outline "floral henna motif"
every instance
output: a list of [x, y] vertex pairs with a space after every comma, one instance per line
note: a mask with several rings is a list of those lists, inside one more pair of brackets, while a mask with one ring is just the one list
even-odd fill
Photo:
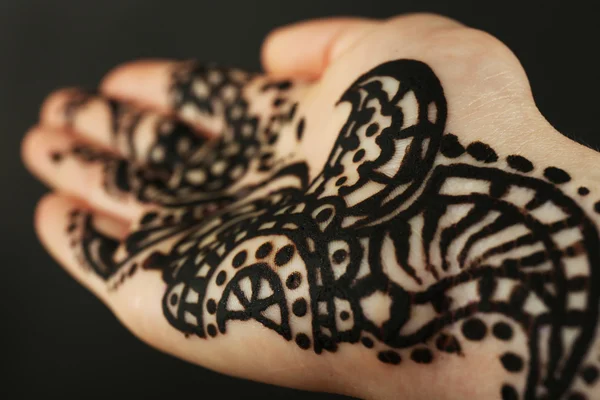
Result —
[[[494, 340], [507, 349], [497, 358], [506, 372], [506, 382], [498, 390], [503, 399], [584, 398], [584, 391], [598, 379], [598, 362], [590, 351], [596, 340], [599, 288], [599, 235], [594, 223], [561, 186], [572, 180], [567, 172], [555, 167], [540, 168], [521, 155], [502, 156], [484, 142], [473, 142], [465, 147], [456, 136], [446, 131], [447, 108], [442, 86], [430, 67], [418, 61], [398, 60], [380, 65], [357, 79], [338, 101], [352, 108], [322, 171], [310, 182], [306, 162], [284, 157], [277, 146], [282, 130], [293, 131], [296, 142], [302, 140], [306, 121], [296, 115], [298, 106], [286, 101], [291, 82], [267, 82], [259, 89], [266, 94], [273, 92], [273, 113], [266, 117], [253, 113], [244, 91], [256, 78], [236, 71], [186, 65], [174, 75], [173, 94], [177, 108], [186, 115], [225, 115], [224, 136], [211, 143], [190, 142], [190, 156], [182, 156], [177, 142], [190, 135], [165, 134], [156, 146], [165, 157], [153, 159], [158, 182], [171, 181], [175, 173], [188, 177], [160, 187], [142, 174], [125, 179], [139, 194], [153, 186], [153, 196], [141, 196], [166, 207], [164, 211], [148, 213], [125, 244], [127, 256], [119, 261], [114, 255], [119, 244], [97, 232], [85, 215], [75, 212], [69, 230], [84, 262], [105, 279], [120, 281], [139, 266], [160, 269], [168, 286], [162, 302], [166, 318], [177, 330], [204, 338], [225, 335], [231, 322], [254, 320], [305, 350], [335, 352], [342, 343], [362, 343], [384, 364], [432, 363], [438, 353], [465, 355], [465, 343]], [[524, 335], [529, 348], [517, 351], [511, 342]], [[156, 244], [168, 241], [170, 250], [155, 250]], [[590, 189], [580, 187], [577, 196], [588, 196]], [[240, 185], [249, 174], [259, 178]]]

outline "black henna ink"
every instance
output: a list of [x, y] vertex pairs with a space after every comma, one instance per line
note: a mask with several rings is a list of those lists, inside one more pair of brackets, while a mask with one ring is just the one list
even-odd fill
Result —
[[591, 385], [595, 383], [597, 381], [599, 374], [598, 368], [594, 366], [587, 366], [589, 367], [585, 367], [582, 371], [581, 374], [586, 384]]
[[418, 349], [414, 349], [411, 353], [411, 359], [415, 362], [421, 364], [428, 364], [432, 362], [433, 360], [433, 356], [430, 350], [425, 348], [416, 348]]
[[[185, 128], [174, 128], [156, 146], [158, 156], [149, 172], [137, 171], [130, 161], [126, 166], [82, 148], [77, 156], [106, 161], [120, 178], [113, 180], [118, 188], [163, 205], [167, 211], [145, 214], [138, 229], [126, 242], [127, 258], [115, 261], [115, 243], [101, 236], [77, 214], [73, 231], [81, 234], [86, 262], [104, 279], [111, 279], [132, 262], [161, 271], [167, 288], [161, 305], [168, 322], [184, 334], [208, 338], [226, 334], [229, 324], [254, 321], [300, 348], [318, 353], [335, 352], [343, 343], [359, 343], [383, 364], [396, 365], [406, 360], [424, 367], [437, 361], [437, 351], [448, 357], [468, 357], [466, 343], [490, 341], [506, 347], [520, 334], [526, 337], [527, 349], [501, 349], [497, 358], [508, 379], [497, 390], [502, 399], [573, 398], [584, 395], [570, 390], [576, 379], [588, 386], [598, 381], [598, 367], [585, 361], [596, 333], [600, 287], [598, 272], [600, 240], [595, 224], [561, 186], [573, 178], [558, 166], [538, 166], [522, 155], [500, 155], [485, 142], [460, 143], [458, 136], [446, 132], [447, 104], [441, 84], [429, 66], [414, 60], [395, 60], [378, 66], [359, 77], [339, 98], [350, 110], [323, 169], [310, 182], [307, 163], [285, 164], [275, 150], [283, 125], [290, 124], [297, 141], [303, 140], [307, 121], [296, 117], [298, 105], [285, 96], [294, 89], [290, 81], [266, 82], [259, 89], [261, 95], [269, 96], [274, 114], [263, 116], [253, 114], [243, 90], [256, 76], [222, 68], [186, 65], [174, 73], [173, 96], [176, 110], [187, 108], [204, 115], [223, 113], [230, 136], [207, 144], [201, 139], [190, 147], [209, 146], [212, 156], [201, 160], [177, 151], [189, 145]], [[230, 190], [250, 170], [267, 174], [258, 185]], [[368, 304], [389, 304], [389, 316], [385, 320], [369, 319]], [[156, 243], [176, 239], [171, 252], [137, 257]], [[414, 314], [418, 306], [430, 308], [432, 316], [417, 323]], [[517, 238], [489, 240], [511, 228], [521, 230]], [[558, 237], [569, 228], [578, 232], [577, 238], [564, 244]], [[167, 183], [182, 169], [190, 176], [169, 187]], [[456, 294], [470, 288], [473, 297], [467, 305]], [[459, 208], [466, 212], [451, 224], [445, 219]], [[258, 188], [273, 189], [256, 199], [249, 196]], [[532, 195], [521, 203], [513, 194], [516, 190]], [[524, 387], [514, 387], [512, 376], [523, 376]], [[579, 308], [572, 307], [570, 299], [579, 297], [585, 300]], [[590, 194], [589, 188], [581, 187], [576, 191], [581, 197]], [[89, 252], [95, 240], [103, 252]], [[533, 301], [540, 305], [540, 313], [527, 306]], [[281, 178], [295, 182], [274, 186]], [[302, 318], [311, 323], [307, 325], [294, 323]], [[578, 276], [569, 275], [577, 266]], [[600, 201], [593, 207], [600, 213]]]
[[480, 341], [484, 339], [487, 333], [487, 328], [484, 322], [477, 318], [473, 318], [468, 320], [463, 323], [462, 328], [462, 333], [468, 340], [473, 341]]
[[522, 156], [518, 155], [511, 155], [507, 157], [507, 162], [510, 167], [515, 170], [526, 173], [533, 171], [534, 168], [533, 163], [526, 158]]
[[513, 331], [511, 327], [507, 323], [503, 322], [497, 322], [493, 327], [492, 331], [495, 337], [500, 340], [507, 341], [511, 339], [513, 335]]
[[462, 354], [460, 344], [456, 337], [442, 333], [440, 334], [436, 340], [436, 346], [438, 350], [449, 353], [453, 353]]
[[467, 148], [467, 152], [473, 157], [477, 160], [486, 163], [491, 163], [497, 161], [498, 157], [494, 150], [488, 145], [481, 142], [472, 142]]
[[296, 130], [296, 136], [298, 141], [301, 141], [303, 137], [305, 126], [305, 119], [303, 118], [298, 122]]
[[544, 176], [550, 181], [557, 184], [560, 184], [568, 182], [572, 179], [567, 172], [561, 169], [554, 167], [549, 167], [544, 170]]
[[524, 363], [521, 357], [513, 353], [506, 353], [499, 358], [503, 366], [507, 371], [515, 373], [515, 372], [519, 372], [523, 369]]
[[456, 158], [460, 156], [466, 152], [465, 148], [460, 144], [456, 135], [450, 134], [446, 134], [442, 142], [440, 150], [443, 155], [448, 158]]
[[506, 384], [502, 386], [501, 391], [502, 400], [518, 400], [519, 396], [516, 390], [513, 386]]

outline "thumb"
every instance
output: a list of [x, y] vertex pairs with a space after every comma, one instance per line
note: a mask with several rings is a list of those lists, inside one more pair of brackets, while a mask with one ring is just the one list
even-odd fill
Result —
[[331, 62], [344, 52], [378, 24], [378, 20], [361, 18], [341, 17], [306, 21], [276, 29], [268, 35], [263, 44], [262, 51], [262, 61], [264, 69], [270, 74], [276, 76], [310, 79], [317, 79]]

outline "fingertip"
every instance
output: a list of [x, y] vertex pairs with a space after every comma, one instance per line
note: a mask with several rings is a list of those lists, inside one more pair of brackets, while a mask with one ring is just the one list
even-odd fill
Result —
[[41, 105], [39, 118], [41, 123], [52, 126], [60, 126], [64, 124], [65, 116], [65, 108], [68, 102], [80, 89], [74, 88], [64, 88], [55, 91], [48, 95], [44, 100]]
[[62, 158], [62, 153], [68, 146], [70, 142], [69, 137], [63, 134], [58, 134], [56, 130], [45, 126], [37, 125], [30, 128], [21, 141], [21, 156], [24, 165], [28, 171], [43, 180], [55, 165], [59, 165]]
[[21, 143], [21, 155], [24, 165], [33, 175], [46, 182], [49, 175], [53, 172], [55, 167], [60, 166], [60, 162], [63, 158], [63, 153], [69, 146], [72, 142], [72, 138], [68, 135], [60, 132], [52, 128], [36, 125], [29, 130], [24, 136]]
[[287, 26], [282, 27], [278, 27], [270, 31], [264, 39], [260, 49], [260, 60], [266, 73], [272, 74], [277, 71], [278, 63], [279, 45], [286, 32], [291, 27]]
[[101, 80], [99, 86], [101, 92], [106, 92], [114, 90], [123, 84], [123, 80], [122, 77], [127, 77], [133, 72], [143, 69], [146, 64], [151, 61], [145, 60], [134, 60], [114, 67], [107, 73], [104, 76]]
[[106, 96], [164, 109], [169, 106], [168, 99], [168, 95], [172, 72], [177, 61], [153, 59], [155, 60], [139, 60], [130, 62], [116, 67], [103, 78], [100, 84], [100, 91]]

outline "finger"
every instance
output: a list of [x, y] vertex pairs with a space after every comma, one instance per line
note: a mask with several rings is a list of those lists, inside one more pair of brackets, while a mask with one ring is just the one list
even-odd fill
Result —
[[[264, 76], [254, 76], [237, 70], [204, 66], [192, 63], [180, 64], [165, 62], [140, 62], [127, 65], [108, 75], [102, 87], [106, 96], [138, 104], [145, 103], [159, 108], [169, 107], [182, 118], [199, 126], [212, 125], [213, 132], [219, 131], [222, 135], [210, 147], [210, 152], [203, 147], [201, 161], [197, 156], [193, 166], [186, 162], [187, 170], [201, 169], [206, 177], [205, 189], [210, 191], [219, 190], [235, 181], [241, 176], [251, 176], [252, 167], [261, 173], [268, 173], [276, 163], [297, 150], [297, 143], [301, 140], [304, 125], [302, 119], [304, 110], [299, 101], [310, 88], [305, 83], [286, 80], [274, 80]], [[171, 107], [167, 101], [156, 101], [168, 97], [166, 85], [157, 83], [165, 81], [167, 75], [173, 76], [172, 93], [173, 97]], [[249, 168], [251, 159], [259, 160]], [[149, 88], [154, 88], [154, 92], [148, 92]]]
[[[38, 203], [35, 215], [35, 228], [41, 243], [51, 255], [69, 274], [106, 304], [132, 332], [150, 344], [169, 352], [179, 352], [179, 356], [193, 360], [199, 363], [231, 373], [236, 372], [241, 375], [252, 363], [252, 357], [239, 356], [234, 365], [243, 365], [244, 368], [230, 368], [233, 353], [225, 351], [220, 343], [191, 340], [169, 326], [163, 315], [162, 302], [164, 284], [156, 271], [146, 271], [141, 263], [135, 262], [124, 263], [118, 270], [123, 270], [118, 285], [109, 284], [110, 276], [119, 272], [116, 268], [111, 271], [102, 270], [101, 265], [110, 265], [110, 257], [126, 235], [127, 225], [121, 221], [102, 214], [78, 200], [58, 194], [49, 194]], [[258, 335], [247, 329], [244, 335], [245, 341]], [[240, 337], [232, 343], [242, 342]], [[85, 237], [91, 237], [91, 241]]]
[[123, 101], [127, 101], [156, 110], [161, 113], [172, 114], [196, 127], [208, 132], [219, 133], [233, 120], [238, 120], [246, 110], [248, 97], [244, 92], [249, 83], [254, 81], [255, 75], [238, 69], [205, 66], [191, 62], [161, 61], [137, 61], [118, 67], [105, 77], [101, 85], [101, 92], [107, 96]]
[[127, 235], [129, 222], [95, 210], [80, 200], [63, 195], [51, 194], [43, 198], [38, 204], [35, 215], [35, 225], [38, 236], [44, 246], [54, 259], [62, 265], [73, 277], [106, 301], [107, 297], [107, 288], [97, 272], [91, 270], [92, 266], [81, 261], [86, 258], [80, 251], [82, 242], [84, 238], [80, 236], [81, 226], [73, 221], [78, 220], [85, 220], [95, 228], [97, 244], [95, 248], [99, 254], [105, 253], [118, 245]]
[[335, 59], [361, 37], [380, 23], [376, 20], [363, 18], [330, 18], [302, 22], [277, 29], [268, 35], [262, 47], [262, 60], [263, 66], [268, 73], [277, 76], [291, 76], [312, 79], [319, 77], [331, 61]]
[[115, 215], [126, 220], [134, 220], [142, 211], [143, 207], [127, 187], [127, 177], [130, 172], [129, 163], [104, 150], [84, 145], [71, 135], [67, 133], [46, 128], [36, 127], [27, 134], [23, 142], [22, 148], [23, 158], [27, 167], [37, 176], [51, 187], [82, 199], [103, 212]]
[[402, 30], [414, 35], [415, 31], [424, 34], [432, 29], [463, 26], [458, 22], [447, 17], [431, 14], [409, 14], [392, 18], [386, 21], [360, 18], [335, 18], [311, 20], [279, 28], [269, 34], [264, 42], [262, 50], [262, 60], [264, 68], [270, 74], [276, 77], [299, 77], [311, 79], [315, 79], [322, 75], [328, 66], [351, 48], [362, 38], [366, 36], [378, 26], [389, 22], [403, 28], [398, 31], [399, 40], [402, 40]]
[[86, 141], [111, 149], [121, 156], [137, 163], [143, 164], [164, 162], [175, 157], [183, 157], [203, 144], [205, 140], [199, 133], [193, 131], [186, 125], [150, 111], [143, 111], [137, 107], [96, 95], [89, 94], [76, 89], [64, 89], [51, 94], [43, 104], [40, 118], [41, 124], [53, 128], [73, 131]]
[[104, 77], [100, 85], [100, 92], [107, 96], [126, 101], [132, 101], [139, 105], [148, 107], [164, 113], [171, 113], [173, 110], [173, 105], [171, 93], [171, 89], [173, 82], [173, 73], [182, 62], [170, 60], [140, 60], [121, 65], [115, 68]]
[[261, 121], [268, 122], [273, 114], [283, 115], [287, 112], [293, 117], [293, 106], [306, 90], [306, 85], [299, 82], [293, 83], [288, 80], [274, 80], [262, 75], [254, 74], [238, 69], [203, 65], [192, 62], [154, 61], [137, 61], [117, 68], [106, 76], [101, 86], [101, 92], [107, 97], [136, 104], [141, 107], [153, 109], [160, 113], [171, 114], [201, 130], [230, 137], [235, 139], [255, 137], [258, 132], [267, 128], [260, 125]]

